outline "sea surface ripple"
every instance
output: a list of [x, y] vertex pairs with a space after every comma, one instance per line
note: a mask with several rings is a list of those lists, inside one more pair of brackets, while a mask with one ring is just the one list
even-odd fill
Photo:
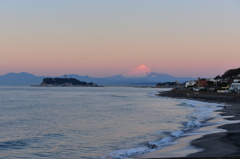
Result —
[[167, 145], [171, 145], [173, 141], [184, 133], [199, 127], [203, 121], [210, 117], [213, 110], [216, 109], [216, 104], [167, 98], [162, 98], [154, 94], [160, 91], [164, 91], [169, 89], [153, 88], [113, 87], [36, 87], [20, 86], [16, 87], [10, 86], [0, 86], [0, 158], [69, 158], [73, 159], [82, 158], [123, 158], [132, 155], [145, 153], [153, 151]]

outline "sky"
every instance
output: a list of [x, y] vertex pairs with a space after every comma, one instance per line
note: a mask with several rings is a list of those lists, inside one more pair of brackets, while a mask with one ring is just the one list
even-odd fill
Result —
[[156, 71], [169, 74], [178, 77], [215, 77], [216, 75], [223, 74], [226, 70], [240, 67], [239, 61], [240, 57], [240, 0], [140, 0], [122, 0], [120, 1], [110, 0], [41, 0], [37, 1], [29, 0], [0, 0], [0, 76], [12, 72], [27, 72], [39, 76], [60, 76], [66, 74], [88, 75], [92, 77], [107, 77], [116, 75], [127, 72], [136, 67], [143, 64], [148, 65]]

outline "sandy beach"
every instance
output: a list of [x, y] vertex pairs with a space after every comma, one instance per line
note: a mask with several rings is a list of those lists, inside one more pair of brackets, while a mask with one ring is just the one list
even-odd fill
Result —
[[[213, 133], [205, 135], [193, 140], [191, 143], [191, 145], [197, 148], [202, 149], [197, 152], [192, 153], [184, 157], [175, 155], [176, 158], [232, 158], [240, 158], [240, 123], [236, 123], [232, 124], [228, 124], [219, 126], [220, 129], [224, 129], [224, 131], [222, 132]], [[240, 120], [240, 96], [237, 94], [222, 94], [214, 92], [206, 91], [199, 92], [195, 92], [187, 90], [176, 90], [174, 89], [170, 91], [162, 92], [159, 96], [175, 98], [181, 98], [202, 101], [207, 102], [220, 103], [224, 103], [228, 106], [226, 108], [223, 104], [223, 109], [217, 111], [223, 116], [232, 116], [224, 119], [233, 121]], [[165, 152], [160, 149], [155, 152], [144, 155], [135, 157], [138, 158], [174, 158], [172, 157], [161, 157], [160, 153]], [[186, 151], [186, 148], [183, 150]]]

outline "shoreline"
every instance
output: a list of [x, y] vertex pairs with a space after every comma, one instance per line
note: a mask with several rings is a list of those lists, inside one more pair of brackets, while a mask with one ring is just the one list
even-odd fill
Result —
[[[240, 156], [240, 123], [233, 123], [231, 124], [225, 124], [217, 128], [228, 130], [225, 132], [213, 133], [205, 135], [197, 139], [193, 140], [190, 144], [198, 148], [202, 148], [205, 150], [190, 154], [185, 158], [200, 157], [225, 157], [230, 156], [228, 157]], [[162, 92], [157, 95], [164, 97], [168, 97], [182, 99], [188, 99], [213, 103], [225, 103], [225, 105], [231, 105], [215, 112], [221, 113], [218, 115], [225, 116], [232, 116], [224, 119], [227, 120], [232, 120], [230, 121], [240, 120], [240, 96], [237, 94], [230, 94], [211, 92], [195, 92], [186, 90], [176, 90], [172, 89], [174, 90]]]
[[[223, 120], [228, 121], [233, 121], [231, 122], [237, 121], [234, 123], [229, 123], [219, 124], [212, 127], [219, 131], [209, 130], [212, 132], [201, 135], [190, 140], [190, 143], [186, 144], [189, 148], [193, 147], [200, 151], [193, 152], [189, 151], [185, 157], [181, 156], [177, 156], [169, 157], [164, 156], [164, 150], [160, 149], [156, 151], [141, 155], [137, 155], [132, 158], [188, 158], [186, 159], [195, 158], [239, 158], [240, 154], [240, 122], [236, 120], [240, 120], [240, 96], [236, 94], [225, 94], [213, 92], [203, 91], [205, 92], [195, 92], [187, 90], [177, 90], [173, 89], [173, 90], [161, 92], [158, 95], [162, 97], [193, 100], [211, 103], [225, 103], [225, 107], [223, 104], [223, 109], [213, 111], [223, 117]], [[176, 148], [170, 148], [172, 153], [183, 150]], [[178, 139], [184, 144], [187, 137], [183, 137]], [[183, 152], [187, 150], [186, 146]], [[198, 130], [201, 131], [201, 128]]]

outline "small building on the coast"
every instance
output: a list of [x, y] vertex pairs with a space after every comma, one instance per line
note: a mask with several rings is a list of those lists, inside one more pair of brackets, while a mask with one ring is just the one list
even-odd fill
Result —
[[238, 83], [232, 83], [229, 89], [231, 92], [235, 92], [240, 93], [240, 82]]
[[212, 78], [208, 78], [207, 81], [213, 82], [215, 84], [220, 81], [221, 80], [219, 80]]
[[233, 83], [240, 83], [240, 79], [235, 79], [234, 78]]
[[196, 86], [200, 88], [200, 87], [204, 88], [208, 86], [208, 83], [207, 79], [204, 78], [200, 79], [202, 78], [198, 78], [198, 80], [196, 82]]
[[187, 81], [185, 84], [185, 86], [186, 88], [191, 87], [193, 87], [196, 83], [196, 81]]
[[216, 91], [219, 93], [229, 93], [230, 90], [228, 89], [230, 88], [228, 84], [226, 87], [220, 87], [222, 88]]

